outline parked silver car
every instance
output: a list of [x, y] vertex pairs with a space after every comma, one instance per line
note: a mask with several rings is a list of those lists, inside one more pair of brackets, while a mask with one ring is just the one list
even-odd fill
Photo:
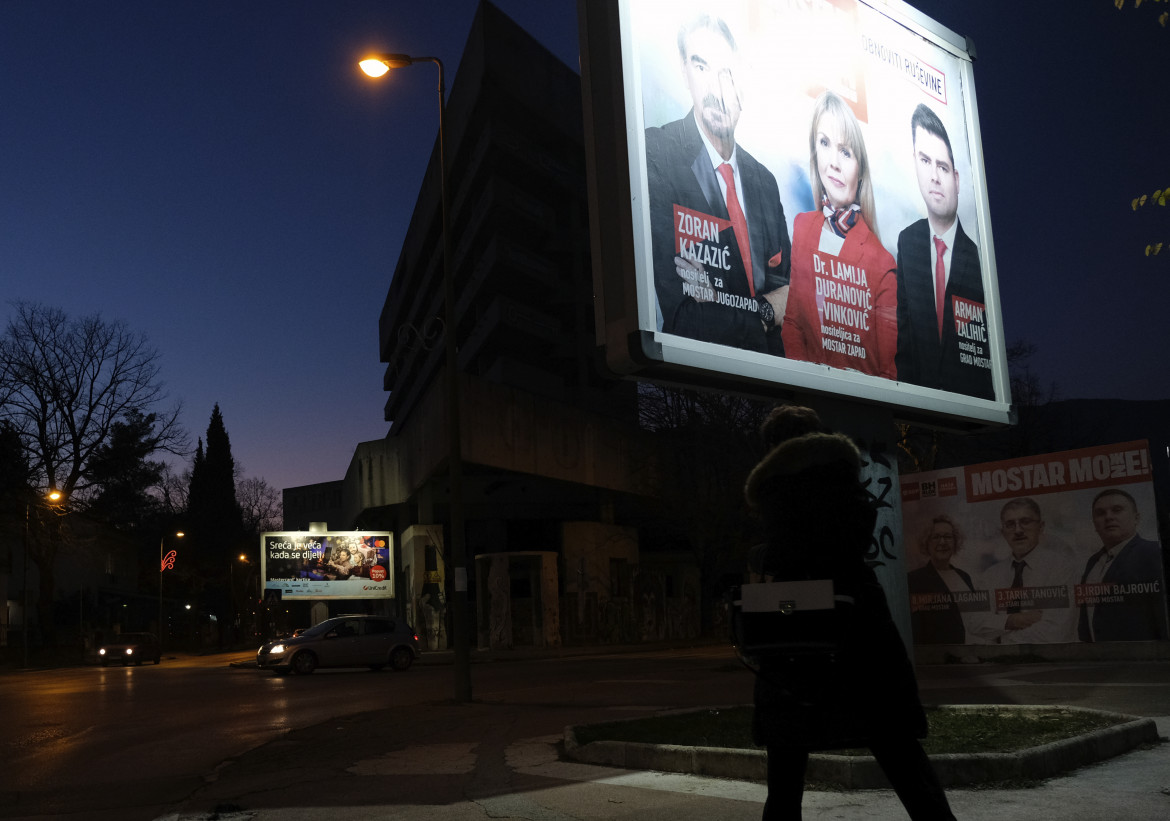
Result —
[[407, 670], [418, 656], [419, 640], [413, 628], [404, 621], [384, 616], [358, 615], [344, 615], [328, 619], [306, 630], [297, 636], [266, 643], [257, 651], [258, 668], [272, 670], [279, 674], [289, 673], [309, 674], [319, 667], [367, 667], [376, 671], [388, 665], [396, 670]]

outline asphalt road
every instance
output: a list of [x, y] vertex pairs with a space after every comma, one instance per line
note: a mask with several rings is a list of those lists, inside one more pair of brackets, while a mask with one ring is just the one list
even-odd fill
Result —
[[[0, 818], [74, 815], [86, 818], [153, 819], [218, 778], [226, 763], [296, 731], [338, 723], [338, 728], [374, 729], [386, 744], [406, 745], [427, 735], [432, 708], [450, 707], [454, 668], [444, 663], [421, 663], [404, 673], [339, 670], [319, 671], [308, 677], [278, 676], [229, 663], [248, 660], [249, 654], [194, 658], [168, 658], [160, 665], [32, 671], [0, 676], [0, 702], [5, 705], [6, 720], [0, 723], [0, 749], [7, 764], [0, 771]], [[477, 703], [529, 704], [534, 715], [612, 715], [634, 710], [646, 712], [676, 704], [742, 702], [750, 698], [750, 679], [720, 647], [695, 650], [474, 664], [473, 687]], [[562, 729], [565, 719], [557, 718], [548, 728]]]
[[[238, 806], [303, 817], [329, 817], [330, 807], [440, 806], [471, 795], [500, 802], [545, 784], [515, 759], [531, 753], [550, 766], [563, 727], [677, 708], [750, 703], [752, 680], [722, 645], [697, 648], [487, 661], [472, 666], [474, 703], [453, 705], [453, 669], [441, 653], [427, 658], [408, 672], [320, 671], [308, 677], [280, 677], [228, 663], [248, 655], [165, 660], [161, 666], [23, 672], [0, 676], [0, 699], [7, 717], [0, 724], [0, 818], [72, 818], [90, 821], [141, 821], [203, 813]], [[988, 665], [932, 667], [919, 670], [924, 701], [939, 703], [1071, 704], [1149, 716], [1170, 716], [1170, 663], [1119, 663]], [[742, 817], [758, 817], [759, 808], [749, 803]], [[728, 817], [729, 807], [713, 808], [711, 817]]]

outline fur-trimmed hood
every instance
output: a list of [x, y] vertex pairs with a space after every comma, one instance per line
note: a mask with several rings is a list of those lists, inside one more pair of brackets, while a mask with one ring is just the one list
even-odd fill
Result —
[[745, 497], [752, 508], [759, 507], [760, 487], [772, 479], [794, 477], [809, 470], [839, 464], [855, 477], [861, 465], [860, 451], [847, 435], [835, 433], [811, 433], [787, 440], [776, 447], [754, 467], [745, 484]]

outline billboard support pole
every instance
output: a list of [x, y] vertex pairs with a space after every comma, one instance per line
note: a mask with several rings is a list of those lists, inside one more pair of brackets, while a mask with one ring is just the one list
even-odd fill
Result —
[[897, 449], [897, 428], [890, 410], [824, 397], [805, 396], [802, 402], [815, 409], [827, 426], [851, 437], [862, 452], [861, 479], [877, 509], [875, 531], [867, 558], [884, 590], [890, 610], [911, 659], [914, 655], [905, 559]]

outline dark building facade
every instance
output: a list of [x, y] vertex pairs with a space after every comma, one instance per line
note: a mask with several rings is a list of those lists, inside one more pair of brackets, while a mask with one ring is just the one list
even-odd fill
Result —
[[282, 496], [283, 526], [285, 530], [307, 530], [315, 523], [341, 523], [344, 517], [343, 508], [343, 482], [339, 480], [283, 489]]
[[652, 494], [656, 464], [648, 439], [637, 427], [636, 385], [602, 375], [596, 363], [580, 77], [488, 2], [480, 6], [447, 101], [446, 141], [456, 328], [443, 328], [443, 256], [439, 154], [436, 143], [379, 319], [380, 358], [385, 364], [387, 438], [359, 445], [342, 487], [342, 518], [329, 527], [386, 528], [395, 534], [400, 560], [399, 603], [434, 647], [446, 644], [447, 537], [449, 523], [444, 333], [454, 330], [457, 347], [469, 587], [480, 646], [548, 645], [689, 636], [698, 633], [698, 578], [688, 558], [659, 556], [644, 564], [639, 550], [637, 511]]

